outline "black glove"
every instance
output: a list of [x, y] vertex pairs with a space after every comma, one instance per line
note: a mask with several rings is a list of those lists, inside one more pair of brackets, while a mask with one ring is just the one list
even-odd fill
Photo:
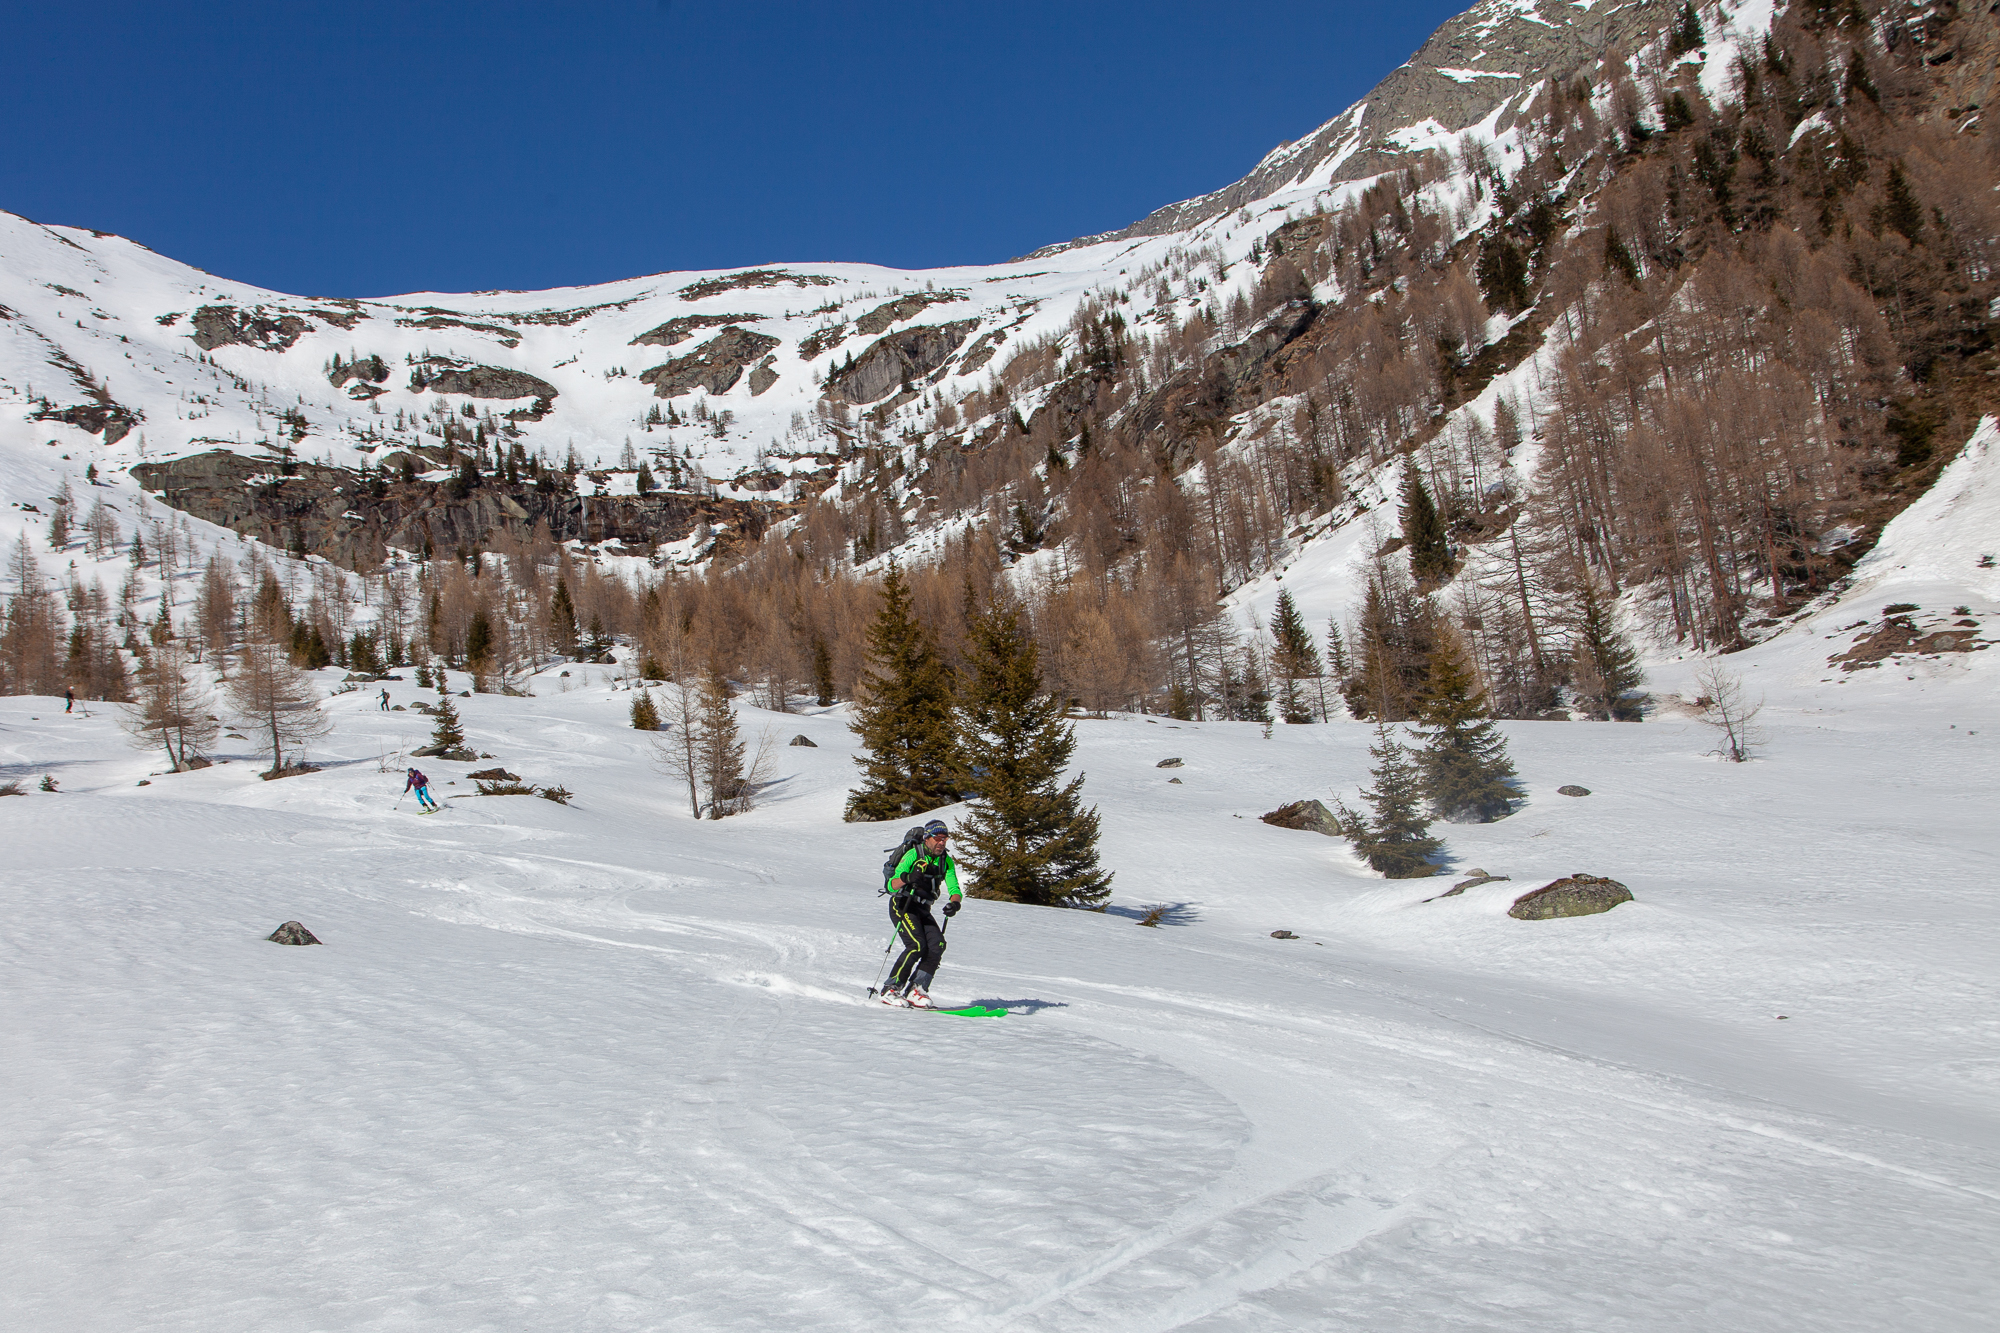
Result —
[[944, 916], [949, 918], [957, 914], [962, 905], [962, 900], [954, 895], [947, 903], [943, 909]]

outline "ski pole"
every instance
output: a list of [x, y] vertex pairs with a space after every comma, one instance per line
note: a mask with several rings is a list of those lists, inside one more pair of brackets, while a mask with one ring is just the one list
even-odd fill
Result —
[[873, 998], [879, 991], [884, 975], [887, 971], [889, 955], [899, 937], [898, 933], [893, 932], [883, 950], [883, 959], [878, 971], [878, 975], [874, 983], [869, 988], [867, 994]]

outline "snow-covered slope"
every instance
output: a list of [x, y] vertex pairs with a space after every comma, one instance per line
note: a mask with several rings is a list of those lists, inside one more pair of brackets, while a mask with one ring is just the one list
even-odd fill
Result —
[[[423, 719], [340, 694], [321, 774], [264, 784], [248, 742], [207, 771], [173, 775], [126, 745], [113, 717], [27, 696], [0, 700], [0, 774], [31, 789], [0, 802], [9, 866], [1, 931], [0, 1325], [26, 1329], [1246, 1329], [1984, 1329], [2000, 1291], [1990, 1257], [2000, 1237], [2000, 943], [1991, 878], [2000, 783], [1999, 653], [1956, 658], [1974, 687], [1944, 693], [1885, 670], [1822, 686], [1804, 655], [1840, 646], [1791, 635], [1730, 659], [1768, 694], [1762, 758], [1728, 765], [1696, 722], [1504, 724], [1530, 799], [1504, 822], [1447, 830], [1455, 865], [1512, 877], [1430, 902], [1450, 881], [1381, 882], [1334, 841], [1257, 821], [1283, 800], [1347, 793], [1365, 778], [1365, 729], [1115, 719], [1077, 724], [1115, 896], [1106, 915], [974, 903], [952, 923], [940, 997], [1007, 1005], [1000, 1021], [889, 1012], [863, 1002], [887, 931], [870, 879], [890, 831], [840, 822], [852, 744], [843, 713], [742, 716], [819, 746], [781, 749], [780, 777], [756, 812], [717, 823], [687, 819], [604, 668], [535, 678], [536, 697], [461, 700], [471, 743], [525, 778], [574, 790], [576, 804], [472, 796], [465, 765], [424, 760], [449, 808], [431, 819], [397, 807], [397, 758], [426, 737]], [[1953, 552], [1988, 520], [1959, 484], [1990, 465], [1990, 426], [1923, 513], [1890, 530], [1863, 597], [1994, 603]], [[1516, 894], [1577, 869], [1621, 879], [1637, 901], [1593, 918], [1521, 923], [1504, 914]], [[259, 937], [297, 917], [327, 946], [284, 949]], [[1161, 929], [1134, 924], [1145, 904], [1172, 905]]]
[[[1093, 294], [1142, 324], [1155, 295], [1131, 290], [1135, 275], [1190, 254], [1206, 255], [1201, 294], [1186, 293], [1189, 310], [1256, 284], [1257, 266], [1239, 262], [1300, 212], [1335, 207], [1413, 153], [1480, 144], [1499, 162], [1519, 153], [1517, 116], [1540, 87], [1534, 76], [1660, 26], [1660, 3], [1574, 5], [1558, 0], [1487, 0], [1450, 23], [1370, 96], [1224, 191], [1170, 208], [1119, 236], [1071, 243], [1016, 263], [922, 271], [779, 260], [747, 271], [666, 273], [591, 287], [538, 292], [416, 293], [371, 300], [312, 298], [264, 290], [192, 269], [122, 238], [0, 214], [0, 476], [44, 467], [47, 443], [111, 477], [136, 463], [223, 448], [263, 458], [293, 440], [299, 457], [351, 467], [427, 440], [418, 416], [438, 408], [514, 417], [526, 449], [614, 467], [630, 442], [639, 456], [688, 455], [700, 475], [727, 484], [746, 472], [760, 474], [758, 496], [785, 475], [806, 474], [820, 488], [840, 447], [813, 413], [829, 375], [864, 362], [835, 396], [847, 408], [897, 403], [888, 428], [917, 426], [928, 405], [976, 389], [1022, 343], [1063, 332], [1080, 303]], [[1725, 83], [1737, 48], [1769, 25], [1768, 0], [1742, 0], [1710, 11], [1705, 83]], [[1469, 176], [1457, 172], [1434, 187], [1478, 224]], [[699, 402], [709, 415], [679, 427], [646, 424], [656, 407], [688, 415]], [[334, 370], [334, 361], [381, 358], [381, 377]], [[0, 501], [37, 503], [35, 484]]]

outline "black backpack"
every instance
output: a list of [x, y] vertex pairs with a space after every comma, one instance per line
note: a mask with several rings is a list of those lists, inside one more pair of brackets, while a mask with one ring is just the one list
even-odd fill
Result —
[[925, 835], [925, 827], [920, 825], [913, 827], [906, 832], [901, 841], [894, 849], [889, 849], [892, 853], [883, 866], [882, 887], [878, 892], [885, 894], [889, 892], [889, 885], [904, 856], [913, 848], [921, 843]]

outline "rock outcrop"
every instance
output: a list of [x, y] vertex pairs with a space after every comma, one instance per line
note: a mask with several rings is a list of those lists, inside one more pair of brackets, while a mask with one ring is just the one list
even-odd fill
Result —
[[1309, 799], [1284, 805], [1260, 817], [1263, 822], [1281, 828], [1312, 832], [1334, 837], [1342, 837], [1342, 830], [1338, 820], [1323, 802], [1316, 799]]
[[295, 946], [318, 945], [322, 943], [301, 923], [295, 920], [285, 922], [266, 938], [271, 942]]
[[459, 369], [447, 369], [432, 375], [425, 386], [429, 392], [439, 394], [461, 394], [475, 398], [504, 400], [530, 398], [552, 403], [558, 394], [556, 388], [545, 380], [523, 371], [482, 365], [475, 365]]
[[310, 321], [291, 313], [267, 314], [262, 306], [246, 312], [230, 306], [201, 306], [189, 321], [194, 329], [192, 340], [205, 351], [226, 345], [240, 345], [261, 350], [285, 351], [313, 327]]
[[329, 382], [336, 388], [354, 380], [379, 385], [386, 381], [390, 372], [387, 364], [378, 354], [342, 363], [337, 359], [327, 374]]
[[698, 388], [717, 395], [727, 392], [742, 376], [746, 368], [779, 345], [778, 339], [732, 325], [703, 344], [696, 351], [645, 371], [639, 377], [642, 382], [652, 385], [657, 397], [670, 398], [691, 392]]
[[963, 292], [947, 290], [917, 292], [902, 296], [874, 308], [855, 321], [855, 329], [860, 335], [873, 336], [882, 333], [894, 325], [916, 316], [931, 305], [963, 301], [967, 298]]
[[871, 344], [861, 355], [829, 377], [828, 392], [854, 404], [873, 403], [941, 369], [980, 322], [976, 320], [964, 320], [936, 326], [915, 326], [886, 336]]
[[88, 403], [56, 409], [45, 409], [35, 413], [35, 419], [59, 421], [102, 436], [105, 447], [116, 444], [129, 433], [138, 418], [133, 412], [115, 403]]
[[1549, 883], [1515, 900], [1508, 912], [1509, 917], [1524, 920], [1541, 920], [1603, 913], [1622, 903], [1635, 900], [1626, 886], [1612, 879], [1579, 873]]
[[[373, 568], [391, 547], [406, 551], [484, 549], [494, 533], [525, 541], [542, 524], [556, 541], [616, 542], [641, 549], [684, 539], [702, 522], [717, 530], [721, 550], [760, 537], [772, 517], [792, 512], [787, 503], [700, 496], [678, 491], [637, 495], [589, 496], [490, 479], [460, 495], [450, 483], [391, 482], [400, 457], [384, 455], [381, 473], [367, 483], [346, 469], [299, 462], [286, 474], [277, 459], [251, 459], [224, 449], [163, 462], [137, 464], [131, 472], [143, 487], [173, 507], [286, 550], [321, 555], [348, 568]], [[421, 470], [444, 465], [442, 450], [411, 450]]]
[[632, 339], [629, 345], [637, 346], [642, 345], [670, 346], [684, 342], [695, 333], [707, 328], [756, 322], [764, 316], [745, 313], [702, 315], [683, 316], [668, 320], [644, 332]]
[[775, 286], [788, 284], [803, 287], [833, 285], [834, 279], [820, 275], [798, 274], [783, 270], [761, 269], [749, 270], [702, 280], [681, 289], [678, 294], [682, 299], [691, 301], [704, 299], [734, 290]]

